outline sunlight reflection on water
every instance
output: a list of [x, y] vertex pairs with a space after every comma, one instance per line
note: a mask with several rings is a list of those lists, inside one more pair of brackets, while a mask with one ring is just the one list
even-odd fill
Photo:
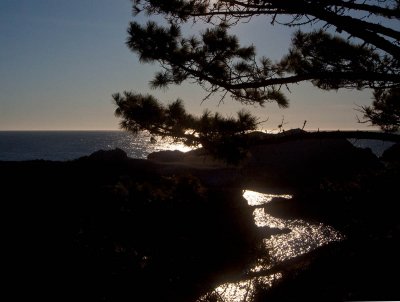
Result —
[[243, 196], [247, 201], [250, 206], [256, 206], [266, 204], [272, 200], [274, 198], [278, 197], [287, 199], [291, 199], [293, 195], [285, 195], [265, 194], [259, 193], [254, 191], [246, 190], [245, 190], [243, 194]]
[[182, 152], [186, 152], [195, 149], [187, 146], [182, 143], [175, 142], [171, 139], [166, 139], [156, 138], [156, 140], [152, 142], [149, 136], [143, 134], [139, 135], [130, 137], [125, 149], [126, 149], [128, 154], [133, 153], [131, 156], [135, 158], [146, 158], [148, 154], [159, 151], [170, 150], [170, 151], [177, 150]]
[[[278, 197], [280, 198], [291, 199], [292, 195], [282, 195], [264, 194], [252, 191], [246, 190], [243, 194], [249, 205], [255, 207], [253, 214], [255, 224], [259, 227], [266, 227], [282, 229], [290, 229], [289, 233], [274, 235], [267, 239], [263, 240], [266, 256], [265, 258], [259, 260], [249, 269], [249, 273], [255, 273], [270, 269], [275, 265], [281, 263], [286, 260], [302, 255], [328, 243], [341, 240], [345, 237], [331, 227], [320, 223], [311, 223], [298, 219], [288, 220], [276, 218], [265, 212], [264, 208], [258, 207], [270, 202], [274, 198]], [[197, 300], [197, 302], [213, 301], [226, 302], [250, 302], [254, 300], [254, 296], [257, 288], [262, 288], [266, 289], [272, 286], [278, 280], [282, 278], [282, 273], [268, 274], [247, 279], [242, 281], [222, 284], [211, 292]]]
[[5, 161], [18, 161], [42, 159], [44, 160], [61, 161], [73, 160], [85, 156], [87, 156], [99, 150], [109, 150], [119, 148], [125, 151], [129, 157], [134, 158], [145, 159], [152, 152], [163, 150], [177, 150], [185, 152], [193, 149], [180, 143], [176, 143], [171, 140], [166, 139], [156, 138], [156, 141], [152, 140], [150, 135], [143, 133], [135, 135], [125, 131], [0, 131], [0, 160]]
[[282, 278], [282, 274], [280, 273], [263, 276], [253, 278], [248, 280], [241, 281], [234, 283], [226, 283], [218, 287], [212, 292], [211, 292], [197, 300], [197, 302], [207, 302], [211, 301], [226, 302], [245, 302], [253, 300], [257, 289], [268, 288], [272, 286], [277, 281]]
[[[271, 264], [278, 263], [303, 254], [330, 242], [342, 240], [343, 236], [332, 227], [319, 223], [310, 223], [300, 219], [288, 220], [276, 218], [265, 212], [265, 208], [256, 208], [253, 213], [255, 224], [259, 227], [268, 227], [282, 229], [290, 229], [290, 232], [286, 234], [273, 235], [268, 239], [264, 239], [264, 244], [270, 257]], [[250, 206], [257, 206], [269, 203], [273, 198], [278, 197], [287, 199], [291, 199], [292, 195], [278, 195], [264, 194], [246, 190], [243, 195]]]
[[156, 142], [152, 143], [150, 143], [149, 148], [152, 149], [154, 150], [152, 151], [169, 150], [177, 150], [182, 152], [186, 152], [192, 150], [193, 148], [187, 146], [182, 143], [178, 143], [171, 140], [165, 139], [157, 139]]

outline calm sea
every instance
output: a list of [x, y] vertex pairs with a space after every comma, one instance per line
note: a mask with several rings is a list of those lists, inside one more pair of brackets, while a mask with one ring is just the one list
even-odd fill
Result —
[[146, 158], [149, 153], [161, 150], [176, 150], [187, 151], [190, 149], [184, 146], [160, 140], [155, 143], [150, 143], [150, 136], [141, 135], [135, 136], [129, 133], [122, 131], [0, 131], [0, 161], [16, 161], [40, 159], [62, 161], [75, 159], [84, 156], [89, 155], [94, 152], [101, 149], [105, 150], [119, 148], [125, 151], [131, 158]]
[[[141, 135], [135, 136], [123, 131], [0, 131], [0, 161], [16, 161], [40, 159], [51, 160], [58, 160], [62, 161], [75, 159], [84, 156], [89, 155], [94, 152], [101, 149], [105, 150], [119, 148], [125, 151], [131, 158], [146, 158], [149, 153], [161, 150], [176, 150], [187, 151], [190, 149], [182, 145], [160, 140], [155, 143], [150, 143], [150, 136]], [[389, 147], [391, 143], [379, 141], [363, 140], [355, 140], [351, 142], [360, 147], [370, 147], [379, 157], [385, 149]]]

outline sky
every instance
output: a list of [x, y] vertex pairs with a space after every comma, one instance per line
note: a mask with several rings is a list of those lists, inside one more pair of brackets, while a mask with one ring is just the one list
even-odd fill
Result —
[[[115, 108], [111, 94], [127, 90], [145, 94], [150, 93], [166, 103], [182, 98], [188, 111], [199, 115], [206, 109], [218, 111], [227, 116], [232, 116], [243, 107], [249, 110], [265, 122], [259, 126], [267, 130], [275, 130], [284, 118], [284, 129], [301, 128], [307, 119], [306, 130], [323, 130], [376, 129], [357, 122], [356, 116], [362, 116], [356, 110], [358, 106], [372, 104], [371, 91], [342, 90], [329, 92], [318, 90], [308, 83], [290, 86], [290, 108], [281, 110], [275, 103], [269, 103], [264, 106], [245, 106], [227, 99], [220, 105], [218, 96], [202, 102], [207, 93], [194, 84], [187, 83], [181, 86], [172, 86], [167, 90], [151, 90], [148, 84], [159, 65], [139, 64], [137, 56], [126, 47], [127, 29], [130, 21], [144, 22], [143, 16], [139, 18], [131, 16], [131, 0], [0, 0], [0, 130], [119, 130], [119, 120], [114, 115]], [[289, 29], [278, 25], [272, 27], [268, 20], [260, 18], [238, 26], [233, 30], [244, 44], [254, 44], [259, 55], [264, 55], [277, 60], [286, 52], [291, 36]], [[194, 33], [202, 28], [202, 24], [186, 29]]]

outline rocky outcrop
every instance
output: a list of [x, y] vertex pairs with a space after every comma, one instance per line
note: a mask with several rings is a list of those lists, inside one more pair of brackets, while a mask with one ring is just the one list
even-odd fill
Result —
[[117, 148], [116, 148], [112, 150], [99, 150], [93, 153], [87, 157], [83, 157], [83, 159], [93, 160], [100, 161], [121, 161], [129, 159], [128, 158], [126, 152], [121, 149]]
[[183, 160], [184, 156], [185, 153], [178, 150], [172, 150], [174, 151], [168, 150], [164, 150], [166, 151], [162, 151], [154, 152], [148, 155], [147, 159], [150, 160], [157, 162], [178, 162]]
[[381, 159], [386, 162], [400, 162], [400, 143], [398, 143], [391, 146], [391, 147], [384, 151], [384, 152], [382, 155]]
[[347, 177], [356, 173], [367, 173], [380, 168], [381, 164], [377, 157], [368, 149], [361, 149], [354, 146], [345, 139], [308, 139], [304, 140], [294, 140], [273, 144], [260, 145], [252, 147], [250, 151], [251, 156], [243, 168], [244, 177], [251, 182], [257, 180], [276, 185], [277, 182], [295, 186], [310, 184], [324, 177]]
[[[190, 167], [194, 169], [214, 170], [202, 173], [203, 178], [211, 183], [225, 184], [230, 182], [230, 178], [235, 178], [235, 184], [240, 177], [242, 185], [247, 186], [257, 184], [262, 187], [266, 187], [277, 192], [286, 191], [303, 186], [316, 184], [324, 177], [346, 179], [356, 174], [373, 172], [382, 167], [380, 160], [368, 149], [357, 148], [345, 138], [331, 138], [327, 139], [315, 138], [299, 138], [268, 143], [253, 145], [249, 150], [249, 157], [238, 166], [228, 166], [221, 161], [215, 160], [203, 150], [199, 149], [184, 153], [177, 151], [164, 151], [150, 154], [148, 158], [158, 163], [172, 165], [176, 167]], [[263, 133], [258, 133], [257, 138], [262, 139]], [[227, 177], [232, 174], [236, 177]]]
[[[238, 166], [228, 166], [221, 161], [215, 160], [202, 149], [193, 150], [185, 153], [177, 150], [171, 151], [162, 151], [151, 153], [142, 165], [151, 166], [154, 173], [173, 175], [183, 173], [192, 174], [201, 179], [204, 184], [211, 186], [259, 186], [273, 190], [278, 193], [283, 190], [287, 192], [300, 187], [318, 184], [324, 178], [346, 179], [356, 174], [363, 174], [373, 172], [382, 167], [380, 160], [368, 149], [357, 148], [346, 139], [323, 139], [313, 138], [311, 139], [298, 139], [255, 145], [250, 148], [248, 158]], [[120, 149], [113, 150], [100, 150], [80, 160], [124, 162], [132, 164], [133, 159], [129, 159], [124, 151]], [[385, 152], [384, 158], [388, 160], [397, 156], [394, 147]]]

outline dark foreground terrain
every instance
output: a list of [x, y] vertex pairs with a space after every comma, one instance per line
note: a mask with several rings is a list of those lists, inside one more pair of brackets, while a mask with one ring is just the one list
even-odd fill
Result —
[[53, 162], [41, 161], [0, 163], [1, 175], [3, 230], [4, 236], [3, 247], [6, 251], [5, 262], [7, 277], [7, 287], [11, 288], [13, 300], [40, 298], [55, 301], [65, 298], [74, 301], [191, 301], [199, 293], [204, 292], [222, 274], [241, 270], [248, 260], [255, 230], [251, 222], [251, 212], [245, 208], [240, 190], [215, 190], [206, 188], [195, 178], [184, 173], [180, 175], [159, 175], [157, 165], [144, 160], [93, 157], [71, 162]]
[[[252, 220], [252, 212], [241, 195], [243, 187], [252, 186], [247, 179], [240, 181], [237, 175], [245, 177], [257, 172], [255, 162], [234, 171], [223, 169], [199, 169], [154, 161], [130, 159], [120, 150], [108, 152], [98, 152], [88, 157], [69, 162], [32, 161], [28, 162], [0, 162], [1, 207], [3, 242], [3, 271], [6, 277], [5, 286], [9, 296], [8, 301], [34, 300], [105, 301], [192, 301], [216, 286], [241, 274], [251, 261], [257, 257], [257, 246], [270, 232], [257, 230]], [[282, 187], [291, 187], [295, 198], [289, 202], [275, 200], [265, 208], [274, 216], [288, 218], [304, 218], [332, 225], [346, 235], [346, 240], [321, 248], [281, 269], [284, 275], [283, 281], [269, 291], [259, 290], [254, 301], [311, 300], [400, 300], [400, 293], [396, 276], [400, 268], [398, 189], [400, 183], [398, 153], [368, 169], [352, 169], [341, 175], [336, 163], [328, 163], [332, 173], [323, 173], [318, 162], [314, 167], [322, 171], [315, 178], [299, 179], [299, 186], [295, 186], [294, 172], [284, 180], [283, 172], [277, 179], [253, 177], [253, 186], [261, 189], [264, 181]], [[270, 162], [259, 168], [271, 168]], [[277, 169], [275, 160], [272, 168]]]

